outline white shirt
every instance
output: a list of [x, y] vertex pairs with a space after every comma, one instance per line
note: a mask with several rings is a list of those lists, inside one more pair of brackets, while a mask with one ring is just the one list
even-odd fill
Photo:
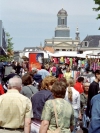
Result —
[[81, 60], [78, 60], [78, 68], [81, 67]]
[[66, 89], [65, 100], [72, 104], [73, 109], [80, 109], [80, 95], [78, 91], [77, 91], [72, 87], [71, 86], [72, 92], [72, 102], [69, 101], [68, 96], [68, 88]]
[[39, 70], [38, 70], [37, 74], [38, 74], [42, 76], [42, 80], [43, 79], [48, 76], [50, 76], [50, 74], [47, 70], [43, 69]]
[[92, 83], [95, 79], [95, 77], [91, 77], [90, 79], [90, 83]]

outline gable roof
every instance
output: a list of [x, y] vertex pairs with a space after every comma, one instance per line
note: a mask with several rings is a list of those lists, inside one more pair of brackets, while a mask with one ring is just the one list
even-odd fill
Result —
[[50, 53], [54, 53], [54, 49], [51, 47], [45, 46], [47, 47], [44, 47], [45, 52], [46, 51], [49, 51]]
[[81, 42], [81, 46], [82, 45], [84, 44], [82, 42], [87, 41], [89, 42], [89, 46], [87, 47], [98, 47], [99, 46], [100, 36], [100, 35], [88, 35], [90, 36], [86, 36], [86, 38]]
[[23, 51], [32, 51], [41, 50], [41, 48], [39, 47], [25, 47]]

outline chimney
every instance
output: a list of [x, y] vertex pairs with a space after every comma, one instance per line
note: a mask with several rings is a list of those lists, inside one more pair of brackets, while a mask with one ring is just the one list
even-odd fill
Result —
[[98, 47], [100, 47], [100, 39], [99, 42]]

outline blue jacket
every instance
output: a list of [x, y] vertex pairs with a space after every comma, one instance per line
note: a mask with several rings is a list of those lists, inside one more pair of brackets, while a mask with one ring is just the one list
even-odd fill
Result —
[[92, 98], [91, 103], [91, 117], [89, 129], [89, 133], [100, 133], [100, 94], [98, 94]]
[[33, 114], [33, 118], [40, 120], [41, 120], [42, 111], [44, 106], [45, 102], [50, 99], [53, 99], [53, 96], [51, 91], [49, 90], [41, 90], [35, 94], [31, 97], [32, 106]]

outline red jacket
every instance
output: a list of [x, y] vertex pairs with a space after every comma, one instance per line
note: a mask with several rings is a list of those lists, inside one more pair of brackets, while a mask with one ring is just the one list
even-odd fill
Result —
[[0, 85], [0, 95], [4, 94], [4, 90], [1, 84]]
[[82, 83], [78, 82], [76, 82], [74, 86], [74, 87], [80, 94], [84, 92]]

